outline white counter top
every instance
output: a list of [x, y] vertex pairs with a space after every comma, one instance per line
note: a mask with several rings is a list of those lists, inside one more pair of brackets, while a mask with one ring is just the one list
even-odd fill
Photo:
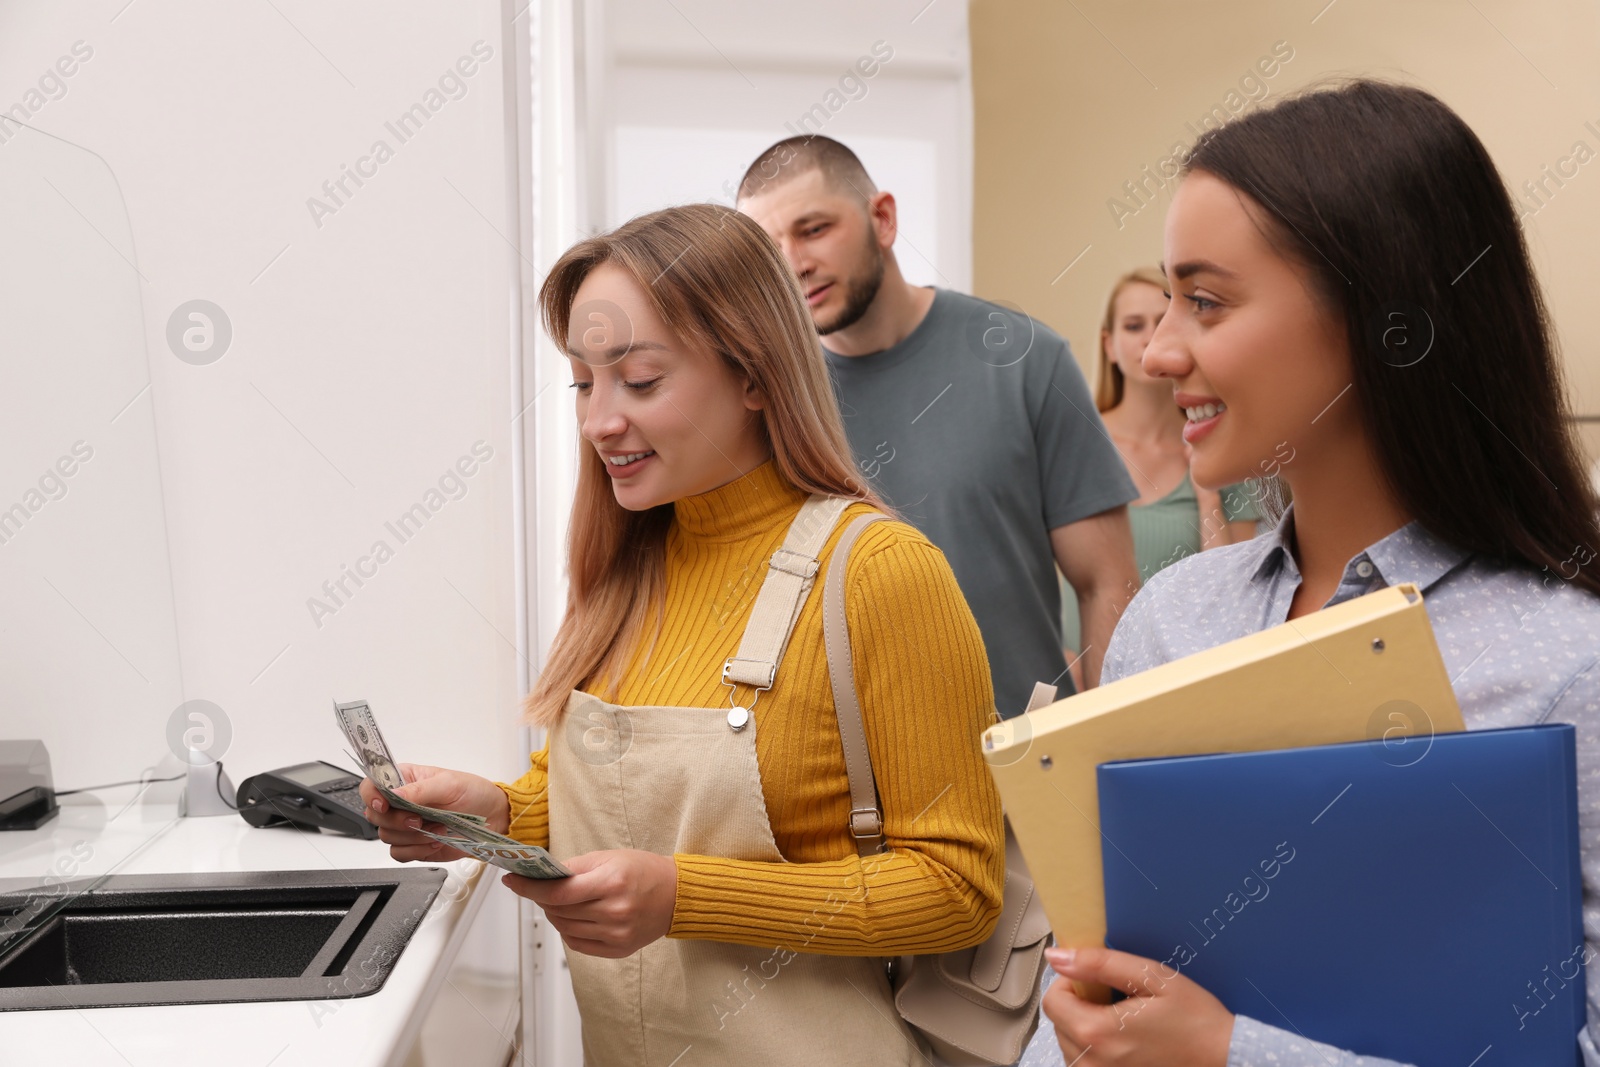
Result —
[[[442, 864], [449, 877], [378, 994], [350, 999], [0, 1012], [0, 1062], [31, 1067], [195, 1067], [336, 1064], [340, 1067], [396, 1067], [403, 1063], [475, 913], [498, 879], [480, 877], [484, 867], [471, 859]], [[0, 878], [73, 880], [102, 874], [396, 868], [382, 842], [286, 829], [254, 829], [236, 816], [178, 818], [175, 783], [151, 788], [137, 804], [122, 806], [134, 788], [107, 791], [105, 803], [92, 794], [63, 797], [61, 814], [36, 831], [0, 832]]]

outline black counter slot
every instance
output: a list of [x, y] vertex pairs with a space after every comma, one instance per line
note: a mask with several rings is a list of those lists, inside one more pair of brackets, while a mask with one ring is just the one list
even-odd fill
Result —
[[378, 918], [382, 911], [389, 894], [385, 892], [380, 894], [375, 902], [359, 917], [352, 933], [346, 938], [320, 973], [326, 976], [336, 976], [344, 973], [345, 969], [355, 955], [358, 947], [367, 942], [367, 934]]
[[[66, 904], [0, 956], [0, 1011], [33, 1008], [333, 998], [370, 994], [380, 988], [445, 878], [443, 870], [425, 869], [115, 877], [74, 897], [70, 885], [56, 891]], [[0, 887], [0, 915], [28, 911], [25, 892], [7, 893]], [[361, 962], [360, 975], [340, 977], [353, 960]], [[24, 898], [21, 908], [5, 906]]]
[[347, 909], [287, 905], [274, 909], [215, 909], [166, 912], [68, 909], [51, 921], [52, 930], [0, 969], [0, 986], [34, 985], [39, 982], [20, 975], [39, 974], [56, 983], [85, 984], [221, 979], [292, 977], [300, 975], [342, 920]]

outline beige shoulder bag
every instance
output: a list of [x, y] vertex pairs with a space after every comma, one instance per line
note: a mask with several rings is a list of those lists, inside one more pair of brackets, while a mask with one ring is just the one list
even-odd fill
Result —
[[[943, 1064], [953, 1067], [996, 1067], [1016, 1063], [1038, 1025], [1045, 948], [1052, 943], [1048, 921], [1014, 837], [1006, 825], [1007, 868], [1001, 918], [991, 938], [977, 946], [949, 953], [900, 957], [890, 963], [896, 1007], [904, 1020], [923, 1035]], [[883, 851], [882, 820], [856, 691], [844, 599], [846, 563], [855, 540], [867, 525], [887, 517], [876, 513], [856, 518], [845, 530], [832, 555], [825, 584], [823, 606], [825, 646], [851, 793], [850, 829], [862, 857]], [[1054, 700], [1054, 687], [1038, 685], [1028, 710]]]

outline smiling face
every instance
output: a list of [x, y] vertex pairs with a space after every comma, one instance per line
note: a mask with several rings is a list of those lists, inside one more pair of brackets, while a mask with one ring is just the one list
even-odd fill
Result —
[[1113, 303], [1112, 326], [1110, 332], [1102, 331], [1102, 342], [1107, 355], [1129, 383], [1142, 385], [1156, 383], [1142, 369], [1141, 360], [1157, 325], [1168, 310], [1169, 299], [1159, 287], [1144, 282], [1134, 281], [1121, 286]]
[[566, 341], [581, 434], [603, 460], [619, 505], [636, 512], [714, 489], [743, 475], [770, 458], [762, 423], [760, 394], [720, 357], [678, 337], [661, 320], [641, 286], [621, 268], [606, 262], [590, 272], [576, 292]]
[[[797, 276], [819, 334], [826, 335], [855, 324], [865, 314], [879, 291], [885, 271], [885, 250], [863, 197], [852, 190], [835, 190], [821, 170], [813, 167], [740, 200], [739, 210], [753, 218], [777, 244]], [[890, 196], [879, 192], [873, 199]]]
[[1193, 479], [1211, 489], [1272, 473], [1285, 454], [1297, 457], [1281, 471], [1293, 488], [1296, 469], [1347, 453], [1347, 445], [1364, 437], [1353, 396], [1342, 394], [1351, 381], [1351, 351], [1342, 326], [1313, 292], [1310, 273], [1271, 246], [1250, 213], [1259, 210], [1233, 187], [1202, 170], [1187, 175], [1176, 192], [1166, 220], [1164, 268], [1171, 288], [1172, 302], [1142, 355], [1144, 373], [1171, 380], [1177, 405], [1188, 410], [1184, 438], [1193, 448]]

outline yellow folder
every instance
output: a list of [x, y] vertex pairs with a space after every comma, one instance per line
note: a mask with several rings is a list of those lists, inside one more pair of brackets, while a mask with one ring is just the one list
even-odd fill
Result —
[[1095, 766], [1113, 760], [1278, 749], [1382, 738], [1390, 743], [1383, 755], [1392, 764], [1424, 758], [1431, 734], [1462, 731], [1462, 717], [1416, 585], [1402, 583], [1073, 696], [993, 726], [983, 736], [983, 750], [1059, 944], [1082, 947], [1103, 945], [1106, 924]]

